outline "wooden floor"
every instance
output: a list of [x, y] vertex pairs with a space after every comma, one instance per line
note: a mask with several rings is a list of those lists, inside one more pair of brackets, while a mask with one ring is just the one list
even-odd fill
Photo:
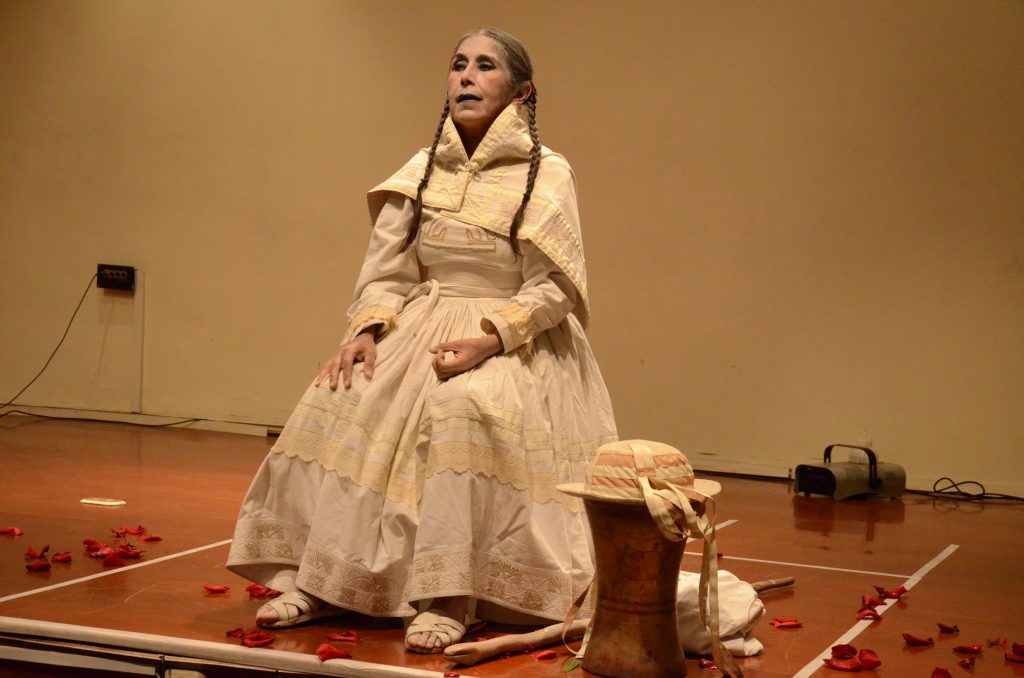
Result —
[[[259, 603], [243, 591], [246, 582], [225, 570], [224, 564], [240, 500], [271, 442], [257, 437], [176, 429], [148, 429], [129, 425], [47, 421], [13, 416], [0, 419], [0, 527], [18, 526], [23, 536], [0, 536], [0, 618], [34, 620], [237, 645], [225, 632], [236, 627], [251, 627]], [[739, 661], [749, 678], [833, 674], [820, 660], [839, 641], [874, 650], [882, 660], [879, 676], [928, 678], [936, 667], [946, 667], [953, 676], [1024, 676], [1024, 665], [1005, 662], [1002, 647], [987, 645], [991, 638], [1024, 644], [1024, 505], [941, 501], [910, 494], [900, 500], [834, 501], [793, 495], [789, 483], [722, 477], [723, 491], [719, 504], [721, 566], [749, 582], [792, 575], [798, 580], [793, 589], [765, 596], [768, 612], [754, 634], [766, 647], [761, 655]], [[438, 656], [413, 655], [403, 651], [401, 623], [352, 615], [274, 634], [275, 651], [311, 654], [331, 631], [355, 629], [361, 640], [350, 648], [355, 660], [438, 673], [454, 670], [465, 676], [561, 676], [568, 650], [561, 648], [555, 660], [539, 661], [524, 653], [461, 669]], [[84, 556], [83, 538], [113, 541], [110, 529], [141, 525], [164, 540], [138, 544], [146, 552], [134, 567], [112, 569]], [[855, 617], [863, 594], [874, 594], [874, 586], [911, 588], [903, 599], [887, 608], [880, 622], [859, 622]], [[26, 573], [24, 552], [48, 545], [53, 552], [70, 551], [72, 560], [45, 573]], [[0, 675], [73, 675], [10, 661], [0, 661]], [[974, 669], [959, 668], [954, 645], [982, 644]], [[83, 506], [81, 497], [124, 498], [123, 508]], [[936, 639], [933, 647], [908, 648], [903, 632]], [[772, 628], [771, 617], [798, 618], [804, 627], [788, 630]], [[689, 544], [684, 569], [699, 567], [698, 545]], [[690, 676], [719, 674], [699, 668], [696, 657], [686, 660]], [[205, 594], [202, 584], [230, 585], [228, 594]], [[939, 635], [936, 623], [958, 624], [959, 635]], [[488, 633], [518, 629], [490, 627]], [[568, 675], [590, 675], [577, 668]]]

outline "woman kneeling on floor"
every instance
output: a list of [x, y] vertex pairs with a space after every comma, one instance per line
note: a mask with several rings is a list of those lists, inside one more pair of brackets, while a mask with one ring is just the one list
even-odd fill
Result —
[[580, 500], [555, 491], [556, 484], [582, 481], [591, 452], [617, 437], [609, 397], [583, 331], [589, 313], [573, 171], [563, 157], [540, 145], [536, 121], [537, 94], [529, 56], [516, 37], [489, 28], [464, 35], [451, 58], [445, 106], [432, 143], [368, 195], [374, 225], [342, 346], [307, 390], [255, 478], [242, 505], [227, 566], [242, 576], [285, 593], [258, 610], [258, 624], [277, 629], [348, 610], [375, 616], [414, 618], [404, 642], [411, 652], [436, 653], [462, 638], [470, 599], [475, 600], [477, 618], [547, 623], [563, 619], [575, 592], [587, 584], [593, 572], [588, 529]]

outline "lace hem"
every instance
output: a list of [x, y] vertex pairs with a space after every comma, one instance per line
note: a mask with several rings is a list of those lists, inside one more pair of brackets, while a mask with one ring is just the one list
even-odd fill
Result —
[[228, 566], [255, 563], [278, 563], [296, 565], [300, 563], [308, 537], [308, 531], [289, 523], [273, 520], [244, 520], [236, 525], [228, 562]]
[[445, 549], [415, 556], [409, 568], [394, 572], [375, 572], [341, 559], [318, 545], [309, 543], [304, 554], [297, 581], [300, 588], [335, 605], [373, 616], [410, 616], [416, 613], [409, 601], [441, 596], [466, 595], [491, 602], [512, 610], [551, 619], [562, 619], [572, 603], [574, 590], [586, 583], [584, 578], [577, 582], [565, 572], [527, 566], [511, 560], [465, 547]]

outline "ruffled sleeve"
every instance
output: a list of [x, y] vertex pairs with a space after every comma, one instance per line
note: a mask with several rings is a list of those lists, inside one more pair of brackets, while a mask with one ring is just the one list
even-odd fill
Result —
[[355, 289], [355, 300], [346, 313], [350, 324], [342, 342], [346, 342], [367, 328], [377, 326], [376, 334], [379, 339], [395, 327], [397, 314], [401, 311], [407, 295], [420, 281], [420, 270], [414, 247], [401, 251], [401, 247], [407, 234], [413, 211], [411, 199], [397, 193], [391, 193], [376, 218], [369, 245]]
[[575, 306], [577, 301], [577, 290], [566, 275], [538, 248], [528, 241], [522, 241], [524, 285], [508, 304], [481, 318], [481, 328], [488, 333], [495, 333], [500, 337], [505, 354], [517, 350], [529, 352], [534, 337], [560, 323]]

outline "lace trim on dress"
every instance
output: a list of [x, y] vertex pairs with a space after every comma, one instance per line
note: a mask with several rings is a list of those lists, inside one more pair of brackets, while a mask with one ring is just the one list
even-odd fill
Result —
[[233, 554], [232, 559], [245, 563], [253, 562], [264, 563], [271, 562], [298, 565], [308, 538], [308, 531], [286, 522], [271, 520], [246, 520], [238, 523], [234, 535]]
[[454, 595], [471, 595], [523, 613], [555, 619], [562, 618], [573, 600], [573, 592], [583, 583], [560, 571], [533, 567], [491, 554], [464, 547], [449, 548], [416, 555], [408, 573], [408, 581], [403, 583], [401, 573], [373, 572], [359, 565], [342, 560], [311, 542], [305, 551], [297, 582], [301, 589], [333, 604], [372, 616], [410, 616], [416, 613], [408, 602], [426, 598]]
[[352, 319], [341, 343], [345, 344], [355, 337], [359, 333], [372, 325], [377, 324], [381, 325], [376, 334], [378, 340], [397, 326], [397, 315], [395, 309], [385, 306], [369, 306], [362, 310]]
[[[494, 324], [498, 330], [508, 353], [517, 352], [521, 355], [527, 355], [531, 352], [533, 340], [536, 333], [532, 319], [527, 309], [517, 303], [513, 302], [488, 314], [485, 318]], [[494, 322], [496, 316], [503, 322]]]

